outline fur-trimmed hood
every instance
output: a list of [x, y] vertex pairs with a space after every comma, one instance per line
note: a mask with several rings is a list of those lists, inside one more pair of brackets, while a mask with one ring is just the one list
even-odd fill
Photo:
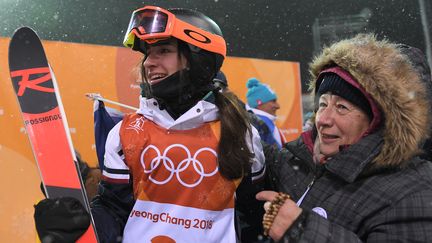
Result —
[[421, 143], [426, 139], [429, 133], [429, 110], [426, 89], [419, 74], [414, 68], [406, 55], [402, 54], [397, 45], [384, 40], [377, 40], [375, 36], [370, 34], [362, 34], [353, 38], [338, 42], [324, 49], [321, 54], [316, 57], [310, 65], [311, 78], [310, 87], [313, 97], [316, 90], [316, 81], [321, 71], [334, 66], [338, 66], [350, 73], [354, 78], [373, 99], [381, 112], [381, 123], [384, 143], [381, 151], [374, 161], [373, 167], [393, 167], [404, 166], [407, 160], [417, 154]]

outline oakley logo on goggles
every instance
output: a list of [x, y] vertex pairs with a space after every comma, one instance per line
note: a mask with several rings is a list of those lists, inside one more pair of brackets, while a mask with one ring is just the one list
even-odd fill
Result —
[[220, 36], [211, 33], [176, 18], [174, 14], [166, 10], [159, 7], [149, 6], [133, 11], [133, 13], [123, 43], [127, 47], [134, 48], [135, 38], [138, 38], [150, 44], [157, 42], [157, 41], [174, 37], [200, 48], [212, 52], [217, 53], [225, 57], [226, 55], [226, 44], [224, 39]]

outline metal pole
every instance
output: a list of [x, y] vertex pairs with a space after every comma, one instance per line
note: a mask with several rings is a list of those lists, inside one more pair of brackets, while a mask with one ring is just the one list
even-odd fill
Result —
[[92, 100], [97, 100], [116, 105], [118, 105], [118, 106], [133, 110], [135, 111], [139, 109], [135, 107], [134, 107], [124, 104], [118, 102], [103, 98], [100, 94], [92, 93], [88, 93], [87, 92], [86, 97]]

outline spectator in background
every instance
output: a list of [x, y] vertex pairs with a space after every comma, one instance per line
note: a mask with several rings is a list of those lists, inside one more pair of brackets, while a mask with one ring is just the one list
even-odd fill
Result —
[[[102, 174], [100, 169], [98, 165], [95, 167], [91, 167], [87, 162], [83, 160], [80, 154], [76, 149], [75, 151], [76, 157], [77, 161], [76, 161], [85, 189], [88, 201], [90, 201], [94, 198], [97, 193], [97, 191], [98, 185], [101, 179]], [[42, 182], [40, 186], [42, 193], [46, 196], [45, 188], [44, 187]]]
[[246, 95], [249, 108], [248, 110], [252, 111], [255, 114], [262, 120], [263, 120], [273, 136], [269, 140], [265, 141], [268, 144], [272, 145], [276, 144], [280, 149], [285, 142], [286, 144], [286, 139], [282, 133], [277, 127], [275, 123], [276, 118], [276, 112], [280, 107], [277, 101], [277, 97], [274, 91], [266, 84], [262, 84], [259, 80], [255, 78], [248, 79], [247, 86], [248, 90]]
[[[274, 137], [273, 138], [273, 133], [267, 125], [266, 122], [255, 114], [251, 110], [247, 108], [245, 103], [238, 99], [239, 104], [240, 103], [241, 107], [245, 108], [248, 112], [250, 121], [251, 123], [258, 131], [262, 142], [272, 145], [277, 143]], [[225, 74], [221, 71], [219, 71], [213, 80], [215, 86], [219, 88], [221, 92], [225, 92], [230, 91], [228, 81]]]
[[228, 83], [227, 79], [225, 75], [222, 71], [218, 71], [216, 75], [213, 79], [214, 85], [222, 91], [224, 91], [228, 90]]
[[86, 194], [88, 198], [89, 202], [90, 201], [94, 198], [97, 193], [97, 188], [99, 183], [101, 179], [102, 174], [100, 169], [98, 166], [94, 167], [89, 166], [89, 164], [81, 158], [81, 156], [78, 151], [75, 151], [77, 160], [79, 167], [82, 179], [86, 190]]

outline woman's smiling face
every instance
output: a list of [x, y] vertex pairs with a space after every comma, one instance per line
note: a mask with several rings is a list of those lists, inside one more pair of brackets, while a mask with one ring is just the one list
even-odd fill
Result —
[[146, 80], [152, 85], [157, 83], [163, 80], [176, 72], [185, 68], [187, 63], [186, 59], [183, 55], [179, 55], [178, 47], [178, 43], [176, 39], [172, 38], [166, 41], [161, 41], [154, 44], [149, 45], [146, 49], [146, 58], [143, 65], [145, 69]]
[[317, 128], [318, 132], [319, 145], [320, 153], [327, 157], [332, 156], [339, 152], [340, 146], [348, 145], [356, 143], [367, 130], [369, 126], [370, 122], [369, 118], [365, 112], [347, 100], [339, 96], [328, 93], [320, 95], [319, 102], [319, 107], [316, 116], [315, 124]]

